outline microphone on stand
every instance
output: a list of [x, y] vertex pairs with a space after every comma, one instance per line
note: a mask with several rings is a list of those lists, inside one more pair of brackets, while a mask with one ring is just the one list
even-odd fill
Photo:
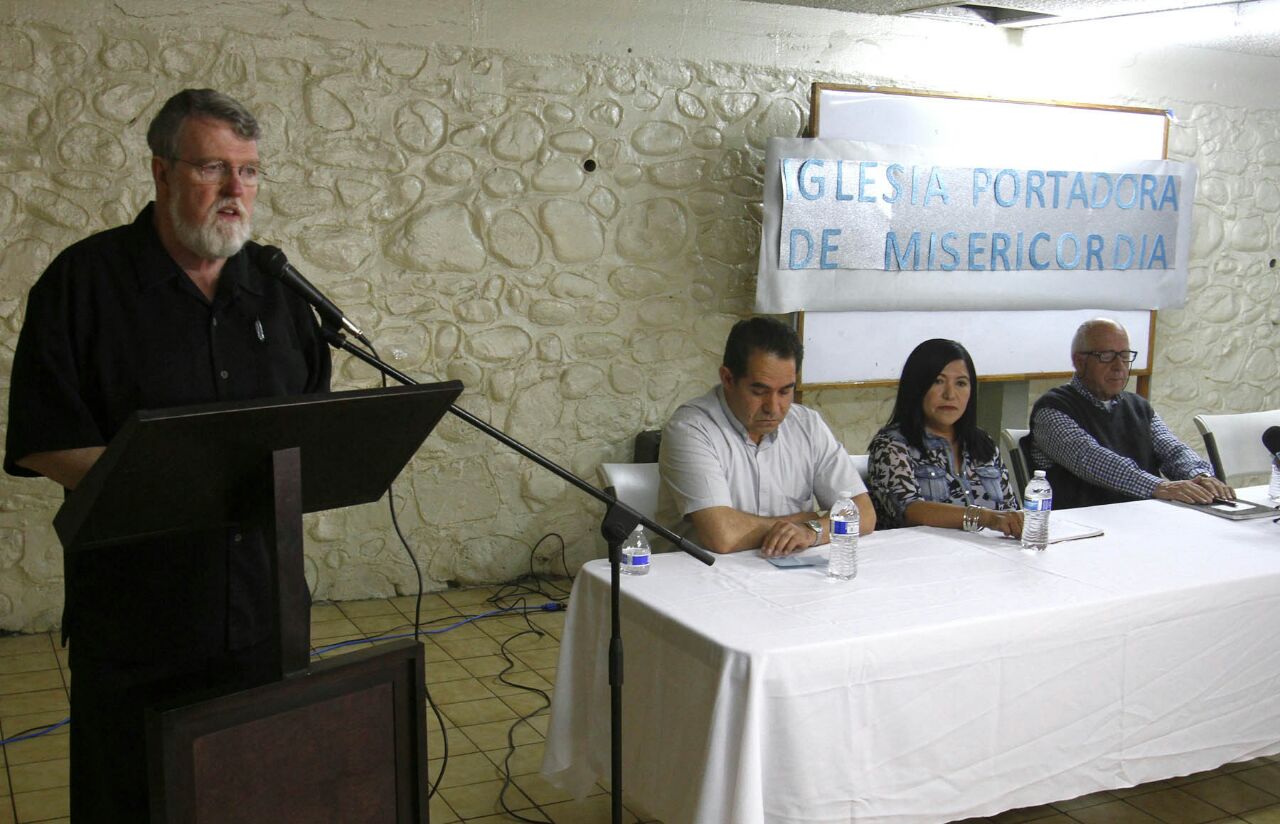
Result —
[[367, 346], [372, 347], [371, 342], [357, 326], [346, 317], [345, 313], [313, 285], [294, 267], [290, 264], [284, 252], [275, 246], [252, 243], [246, 245], [258, 267], [268, 274], [276, 278], [295, 291], [311, 306], [317, 311], [323, 323], [344, 328]]

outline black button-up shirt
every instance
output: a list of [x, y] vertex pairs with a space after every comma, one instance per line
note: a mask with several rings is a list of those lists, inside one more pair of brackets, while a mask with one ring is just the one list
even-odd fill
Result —
[[[14, 462], [33, 453], [105, 445], [134, 410], [328, 391], [331, 366], [329, 354], [309, 306], [279, 283], [258, 270], [244, 250], [227, 260], [211, 303], [163, 248], [153, 224], [153, 205], [146, 206], [133, 223], [91, 236], [60, 253], [31, 290], [13, 365], [4, 469], [13, 475], [35, 475]], [[91, 551], [68, 558], [63, 635], [74, 636], [84, 652], [126, 660], [208, 654], [265, 640], [272, 628], [267, 555], [259, 535], [231, 529]]]

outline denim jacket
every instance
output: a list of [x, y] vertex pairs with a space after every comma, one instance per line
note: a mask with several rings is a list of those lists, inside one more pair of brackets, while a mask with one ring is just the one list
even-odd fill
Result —
[[897, 425], [889, 425], [879, 431], [869, 445], [869, 489], [877, 514], [877, 528], [890, 528], [904, 526], [906, 507], [913, 502], [924, 501], [980, 506], [997, 510], [1017, 509], [1017, 503], [1005, 469], [997, 451], [988, 462], [976, 462], [965, 449], [962, 454], [961, 472], [953, 471], [951, 451], [947, 439], [925, 432], [923, 452], [908, 444]]

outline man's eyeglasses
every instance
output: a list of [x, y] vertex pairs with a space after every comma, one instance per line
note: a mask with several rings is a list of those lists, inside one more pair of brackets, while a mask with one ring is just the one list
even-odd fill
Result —
[[233, 169], [245, 187], [256, 187], [266, 174], [260, 164], [247, 164], [235, 167], [222, 160], [199, 163], [177, 158], [171, 158], [175, 162], [185, 164], [193, 168], [200, 183], [212, 185], [225, 183]]
[[1104, 351], [1088, 351], [1080, 353], [1085, 355], [1094, 357], [1101, 363], [1110, 363], [1119, 357], [1125, 363], [1133, 363], [1138, 356], [1138, 352], [1133, 350], [1106, 350]]

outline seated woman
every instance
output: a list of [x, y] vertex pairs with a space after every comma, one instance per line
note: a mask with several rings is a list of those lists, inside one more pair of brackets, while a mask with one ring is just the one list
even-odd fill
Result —
[[869, 491], [877, 513], [877, 524], [885, 528], [924, 525], [973, 531], [989, 528], [1015, 538], [1021, 535], [1023, 517], [992, 438], [976, 426], [977, 385], [972, 358], [959, 342], [933, 338], [915, 347], [904, 365], [891, 422], [877, 433], [869, 445]]

